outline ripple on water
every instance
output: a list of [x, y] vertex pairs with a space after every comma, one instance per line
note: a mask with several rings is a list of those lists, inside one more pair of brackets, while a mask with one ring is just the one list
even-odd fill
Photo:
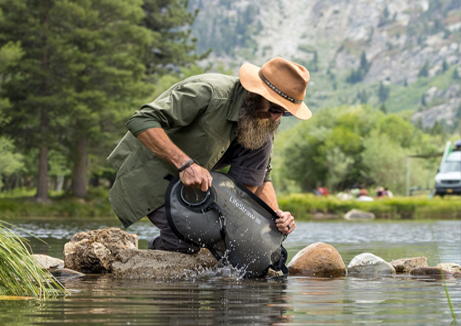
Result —
[[[98, 276], [92, 275], [76, 278], [60, 278], [66, 287], [72, 290], [72, 296], [43, 302], [10, 302], [0, 301], [0, 319], [2, 325], [102, 325], [319, 325], [451, 325], [452, 319], [442, 281], [427, 282], [409, 277], [393, 277], [362, 279], [353, 277], [329, 278], [289, 277], [285, 280], [270, 281], [241, 279], [238, 270], [216, 269], [203, 269], [190, 273], [187, 280], [168, 282], [158, 282], [147, 280], [117, 280], [108, 275]], [[432, 266], [441, 261], [461, 264], [461, 221], [415, 222], [390, 222], [354, 223], [342, 222], [298, 222], [296, 232], [291, 234], [284, 243], [291, 256], [306, 245], [320, 241], [332, 244], [341, 254], [346, 264], [359, 252], [371, 252], [387, 260], [405, 257], [426, 256]], [[76, 232], [109, 226], [120, 226], [115, 223], [44, 222], [21, 223], [26, 230], [43, 237], [49, 242], [51, 246], [45, 247], [32, 240], [31, 244], [36, 253], [61, 253], [63, 245]], [[455, 280], [445, 283], [459, 321], [461, 317], [461, 281]], [[142, 245], [158, 234], [157, 228], [142, 222], [128, 230], [139, 235]]]

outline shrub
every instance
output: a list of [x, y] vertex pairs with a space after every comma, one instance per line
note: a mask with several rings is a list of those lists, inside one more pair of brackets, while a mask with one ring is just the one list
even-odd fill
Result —
[[374, 213], [377, 219], [393, 219], [397, 218], [406, 219], [461, 219], [461, 201], [459, 196], [455, 197], [437, 198], [429, 200], [423, 197], [403, 197], [379, 199], [369, 202], [360, 202], [356, 200], [349, 200], [343, 201], [333, 196], [323, 197], [319, 197], [312, 194], [290, 194], [292, 195], [281, 196], [277, 199], [282, 210], [290, 211], [294, 215], [296, 219], [311, 219], [315, 213], [319, 212], [333, 214], [343, 215], [352, 209], [356, 209], [368, 212]]

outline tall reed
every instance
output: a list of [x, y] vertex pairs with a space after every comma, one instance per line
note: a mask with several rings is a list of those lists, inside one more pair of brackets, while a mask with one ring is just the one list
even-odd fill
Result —
[[49, 271], [43, 270], [39, 264], [31, 255], [27, 247], [27, 240], [18, 236], [12, 229], [13, 225], [4, 221], [0, 220], [0, 296], [30, 296], [42, 299], [62, 294], [68, 294], [68, 292], [53, 276]]

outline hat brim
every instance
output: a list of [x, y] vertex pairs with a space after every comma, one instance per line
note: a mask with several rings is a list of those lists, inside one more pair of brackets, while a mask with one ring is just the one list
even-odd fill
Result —
[[269, 101], [278, 105], [289, 111], [292, 115], [301, 120], [307, 120], [312, 117], [312, 113], [304, 102], [297, 104], [283, 98], [265, 84], [259, 76], [260, 67], [245, 62], [241, 67], [239, 71], [239, 78], [243, 87], [250, 92], [260, 95]]

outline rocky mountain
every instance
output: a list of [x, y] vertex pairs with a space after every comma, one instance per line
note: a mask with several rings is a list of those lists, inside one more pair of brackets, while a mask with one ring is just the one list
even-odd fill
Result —
[[[383, 103], [394, 106], [388, 109], [396, 112], [409, 109], [415, 113], [414, 120], [421, 119], [426, 127], [443, 118], [447, 125], [455, 124], [455, 120], [460, 118], [460, 87], [451, 87], [460, 82], [461, 1], [456, 0], [233, 0], [189, 0], [189, 8], [200, 10], [192, 29], [200, 50], [205, 51], [210, 48], [214, 50], [207, 61], [213, 63], [221, 62], [237, 71], [242, 62], [248, 61], [260, 65], [276, 55], [304, 64], [310, 71], [314, 90], [311, 94], [314, 111], [322, 107], [326, 99], [337, 98], [337, 104], [353, 104], [359, 101], [377, 106]], [[412, 90], [412, 102], [400, 108], [398, 103], [389, 102], [378, 94], [378, 83], [390, 89], [390, 98], [397, 93], [404, 97], [406, 91]], [[408, 87], [416, 82], [417, 88]], [[368, 96], [358, 96], [360, 91]]]

